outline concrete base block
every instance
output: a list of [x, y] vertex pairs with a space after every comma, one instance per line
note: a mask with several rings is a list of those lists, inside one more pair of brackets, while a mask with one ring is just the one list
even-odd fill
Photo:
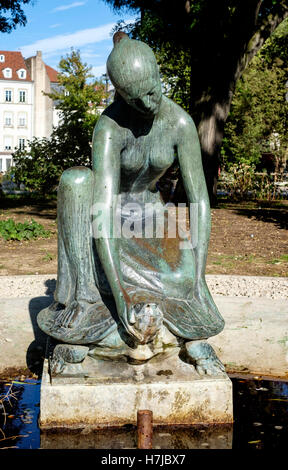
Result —
[[181, 425], [233, 423], [232, 396], [232, 384], [226, 373], [216, 377], [200, 376], [192, 365], [185, 363], [176, 356], [157, 362], [149, 362], [143, 365], [133, 365], [125, 363], [118, 363], [88, 358], [84, 361], [85, 369], [91, 369], [86, 377], [61, 376], [51, 379], [48, 372], [48, 360], [44, 364], [41, 391], [40, 426], [43, 430], [54, 428], [88, 428], [93, 429], [109, 427], [117, 427], [129, 424], [136, 425], [137, 411], [145, 409], [153, 410], [153, 425]]

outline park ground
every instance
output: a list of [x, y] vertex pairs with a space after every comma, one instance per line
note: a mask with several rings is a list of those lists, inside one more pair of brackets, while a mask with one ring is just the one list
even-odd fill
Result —
[[[217, 208], [211, 209], [212, 219], [212, 228], [208, 256], [206, 274], [220, 274], [262, 276], [288, 276], [288, 201], [259, 202], [246, 202], [236, 203], [220, 201]], [[50, 238], [27, 241], [6, 241], [0, 237], [0, 275], [56, 274], [57, 270], [57, 208], [55, 199], [44, 202], [35, 202], [5, 198], [0, 203], [0, 220], [11, 218], [18, 222], [34, 219], [52, 232]]]

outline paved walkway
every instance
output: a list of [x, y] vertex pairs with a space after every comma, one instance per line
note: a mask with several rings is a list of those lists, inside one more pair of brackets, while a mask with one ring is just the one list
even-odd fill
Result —
[[[271, 277], [224, 275], [207, 275], [206, 279], [212, 295], [240, 297], [256, 297], [276, 299], [288, 299], [288, 278]], [[49, 295], [54, 292], [56, 283], [56, 274], [46, 275], [7, 276], [0, 276], [0, 298], [4, 298], [33, 297], [43, 295]]]
[[[273, 284], [276, 278], [266, 278], [227, 276], [207, 276], [207, 281], [217, 305], [226, 322], [225, 330], [217, 336], [209, 339], [219, 357], [225, 365], [228, 372], [238, 372], [251, 373], [255, 375], [269, 375], [288, 379], [288, 297], [285, 291], [288, 285], [287, 279], [276, 279], [277, 283]], [[33, 373], [38, 371], [44, 356], [46, 336], [37, 326], [36, 318], [39, 311], [51, 303], [54, 289], [56, 276], [48, 276], [0, 277], [0, 372], [8, 368], [29, 368]], [[214, 292], [221, 291], [221, 284], [229, 292], [228, 285], [233, 295], [228, 296]], [[231, 284], [232, 280], [234, 286], [232, 290]], [[249, 291], [249, 286], [255, 290]], [[274, 288], [274, 295], [270, 298]], [[257, 290], [256, 285], [262, 288]], [[234, 289], [238, 284], [238, 290]]]

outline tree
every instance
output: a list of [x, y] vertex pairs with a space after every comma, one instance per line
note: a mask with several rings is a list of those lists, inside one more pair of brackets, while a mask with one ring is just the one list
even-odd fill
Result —
[[106, 96], [104, 84], [94, 80], [90, 72], [91, 68], [81, 61], [80, 52], [72, 49], [70, 53], [59, 62], [58, 86], [47, 95], [56, 102], [56, 107], [59, 111], [59, 125], [53, 131], [49, 139], [33, 139], [26, 150], [17, 150], [13, 155], [16, 182], [24, 183], [27, 189], [47, 193], [53, 190], [58, 183], [59, 178], [64, 170], [73, 166], [91, 166], [91, 144], [93, 130], [99, 116], [97, 108]]
[[9, 33], [19, 25], [24, 26], [26, 23], [26, 17], [22, 8], [22, 4], [24, 5], [30, 3], [32, 0], [0, 0], [0, 31], [4, 33]]
[[235, 94], [232, 103], [231, 112], [228, 118], [225, 128], [225, 135], [223, 141], [222, 152], [225, 157], [225, 164], [230, 163], [244, 162], [255, 165], [259, 164], [263, 153], [271, 151], [271, 147], [281, 143], [281, 148], [284, 153], [287, 141], [287, 123], [288, 105], [285, 99], [285, 78], [287, 82], [287, 75], [283, 69], [274, 65], [269, 69], [261, 57], [256, 56], [250, 64], [237, 85]]
[[288, 14], [287, 0], [180, 0], [176, 2], [172, 0], [104, 0], [116, 9], [128, 8], [141, 12], [141, 17], [134, 27], [134, 31], [157, 52], [164, 48], [171, 59], [182, 51], [189, 56], [191, 70], [189, 111], [196, 123], [201, 144], [204, 170], [211, 202], [213, 202], [215, 193], [215, 182], [217, 178], [220, 151], [224, 130], [236, 84], [249, 63], [272, 33]]
[[43, 138], [44, 139], [35, 138], [29, 143], [29, 147], [24, 150], [16, 150], [13, 154], [14, 165], [11, 170], [17, 183], [23, 183], [28, 190], [44, 195], [53, 191], [65, 166], [58, 160], [57, 143], [57, 141], [52, 133], [51, 139]]
[[244, 162], [255, 165], [259, 164], [263, 153], [273, 153], [276, 170], [284, 170], [288, 136], [288, 103], [285, 98], [287, 91], [286, 85], [288, 76], [288, 17], [280, 26], [252, 60], [237, 84], [231, 108], [230, 114], [226, 123], [222, 149], [222, 153], [224, 157], [224, 166], [234, 163]]
[[260, 51], [260, 55], [265, 61], [268, 67], [274, 64], [281, 67], [288, 69], [288, 18], [286, 18], [277, 28], [270, 38], [266, 41], [264, 45]]
[[171, 59], [171, 55], [167, 49], [168, 48], [161, 48], [160, 52], [156, 52], [157, 61], [161, 68], [161, 77], [164, 88], [164, 94], [180, 105], [184, 109], [189, 113], [190, 101], [190, 85], [191, 73], [189, 57], [187, 51], [179, 51], [177, 55], [174, 55]]
[[58, 89], [53, 90], [48, 96], [57, 103], [56, 106], [60, 113], [60, 124], [53, 134], [57, 138], [58, 142], [57, 148], [61, 147], [64, 157], [66, 148], [65, 162], [67, 159], [71, 162], [70, 166], [75, 165], [85, 165], [90, 166], [91, 162], [91, 143], [93, 130], [99, 116], [97, 108], [101, 103], [106, 94], [104, 84], [96, 81], [91, 73], [91, 68], [81, 61], [80, 52], [72, 49], [71, 54], [67, 54], [65, 58], [62, 58], [59, 64], [58, 85]]

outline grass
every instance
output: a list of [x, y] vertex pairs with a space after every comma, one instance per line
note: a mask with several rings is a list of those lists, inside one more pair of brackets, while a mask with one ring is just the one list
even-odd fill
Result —
[[222, 209], [236, 209], [240, 208], [245, 209], [255, 209], [259, 208], [266, 209], [272, 208], [283, 209], [287, 209], [288, 205], [288, 199], [270, 201], [266, 200], [236, 201], [232, 201], [228, 199], [218, 198], [217, 208]]
[[44, 257], [43, 258], [42, 257], [43, 261], [48, 262], [53, 260], [54, 258], [54, 257], [51, 253], [47, 252], [46, 252]]
[[[288, 201], [247, 201], [236, 202], [219, 200], [218, 206], [212, 209], [212, 228], [207, 261], [207, 274], [255, 275], [264, 276], [287, 276], [288, 272], [287, 235], [287, 223]], [[32, 218], [52, 234], [49, 238], [33, 238], [19, 242], [15, 240], [7, 241], [0, 237], [1, 252], [0, 267], [0, 275], [39, 274], [57, 273], [57, 205], [55, 199], [38, 200], [16, 196], [9, 196], [5, 199], [0, 197], [0, 221], [10, 218], [14, 219], [16, 223], [22, 223]]]
[[269, 264], [280, 264], [284, 262], [285, 263], [287, 263], [288, 261], [288, 254], [283, 254], [285, 255], [282, 255], [277, 258], [273, 259], [269, 261], [266, 262]]
[[[288, 262], [288, 255], [285, 254], [273, 259], [267, 259], [266, 257], [262, 257], [256, 256], [252, 254], [240, 255], [227, 255], [223, 254], [219, 255], [214, 254], [214, 260], [211, 260], [211, 265], [215, 266], [220, 266], [229, 272], [234, 271], [239, 267], [239, 262], [243, 266], [247, 266], [247, 272], [249, 272], [249, 266], [253, 264], [259, 266], [260, 269], [261, 265], [265, 270], [265, 265], [280, 265], [284, 267]], [[275, 277], [280, 276], [277, 272], [268, 274]], [[218, 258], [215, 260], [215, 256]]]
[[222, 265], [231, 266], [234, 264], [233, 261], [243, 261], [251, 263], [255, 262], [258, 259], [253, 255], [224, 255], [220, 254], [222, 255], [218, 255], [218, 259], [217, 261], [213, 261], [212, 264], [218, 265]]

